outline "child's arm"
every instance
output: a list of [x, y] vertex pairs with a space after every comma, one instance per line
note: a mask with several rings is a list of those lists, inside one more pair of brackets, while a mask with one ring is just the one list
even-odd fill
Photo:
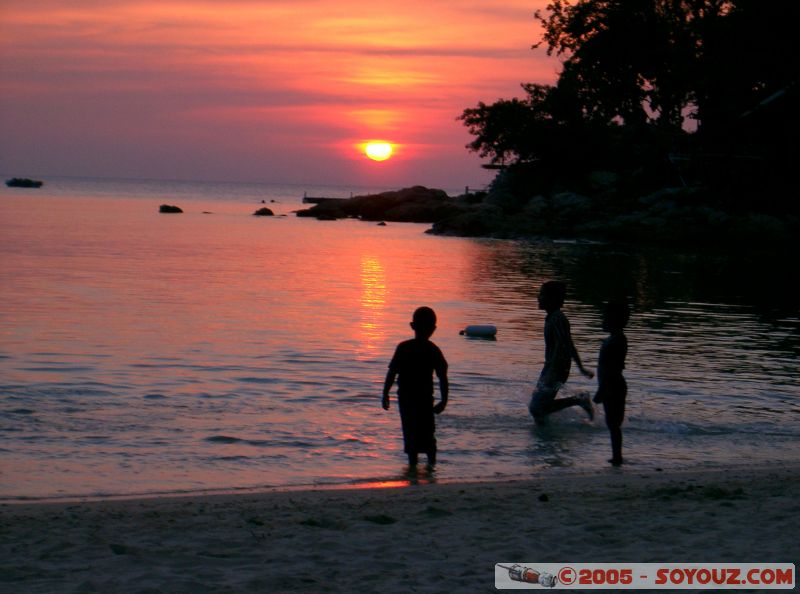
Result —
[[556, 330], [557, 337], [566, 345], [572, 359], [574, 360], [580, 371], [584, 376], [590, 379], [594, 377], [594, 373], [584, 367], [573, 341], [569, 324], [565, 317], [564, 318], [565, 322], [564, 327], [557, 325]]
[[449, 382], [446, 367], [442, 370], [437, 370], [437, 375], [439, 382], [441, 397], [440, 402], [434, 406], [433, 410], [435, 414], [440, 414], [447, 406], [449, 394]]
[[383, 389], [382, 406], [384, 410], [388, 410], [390, 406], [390, 391], [393, 385], [396, 378], [397, 372], [391, 369], [387, 373]]
[[594, 377], [594, 373], [590, 370], [584, 367], [575, 346], [570, 337], [570, 348], [572, 353], [572, 357], [576, 363], [581, 373], [586, 377], [590, 379]]

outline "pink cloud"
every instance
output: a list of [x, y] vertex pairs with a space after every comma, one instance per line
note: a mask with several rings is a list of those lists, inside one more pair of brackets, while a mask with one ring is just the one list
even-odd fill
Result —
[[[469, 137], [455, 117], [476, 103], [521, 94], [518, 83], [554, 81], [558, 64], [529, 46], [539, 38], [532, 12], [545, 1], [507, 1], [499, 9], [476, 2], [367, 3], [337, 0], [202, 2], [155, 2], [76, 0], [72, 2], [5, 0], [0, 21], [0, 122], [5, 132], [0, 141], [0, 168], [12, 174], [15, 169], [53, 174], [120, 175], [136, 171], [151, 178], [166, 174], [171, 154], [187, 177], [300, 182], [360, 181], [364, 167], [345, 148], [364, 138], [385, 138], [406, 147], [382, 169], [384, 176], [394, 166], [412, 184], [487, 179], [478, 159], [463, 148]], [[331, 163], [314, 171], [336, 173], [338, 180], [307, 177], [318, 174], [296, 164], [313, 159]], [[417, 179], [413, 164], [419, 165], [419, 175], [437, 179]], [[80, 152], [65, 148], [80, 144]]]

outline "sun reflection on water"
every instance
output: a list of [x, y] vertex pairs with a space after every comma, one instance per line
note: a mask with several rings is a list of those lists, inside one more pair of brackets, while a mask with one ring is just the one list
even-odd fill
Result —
[[360, 325], [364, 352], [366, 356], [373, 355], [380, 348], [385, 336], [384, 312], [388, 293], [386, 286], [386, 277], [384, 267], [377, 258], [364, 255], [361, 261], [361, 272], [362, 292], [360, 301], [361, 311], [361, 320]]

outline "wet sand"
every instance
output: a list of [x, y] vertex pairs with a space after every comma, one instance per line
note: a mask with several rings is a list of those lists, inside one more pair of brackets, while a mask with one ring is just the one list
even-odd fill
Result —
[[542, 479], [470, 484], [425, 484], [387, 488], [316, 490], [83, 502], [6, 504], [0, 506], [0, 592], [492, 592], [495, 562], [543, 563], [710, 562], [800, 562], [800, 466], [775, 465], [771, 467], [734, 467], [704, 471], [660, 472], [632, 467], [598, 469], [592, 476], [551, 473]]

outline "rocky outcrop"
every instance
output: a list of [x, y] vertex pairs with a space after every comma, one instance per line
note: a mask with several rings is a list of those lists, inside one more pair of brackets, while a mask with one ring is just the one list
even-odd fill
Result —
[[474, 237], [519, 238], [567, 238], [647, 244], [676, 245], [712, 245], [754, 242], [760, 245], [775, 244], [796, 244], [800, 233], [800, 219], [791, 216], [779, 217], [767, 214], [750, 212], [730, 212], [704, 203], [696, 190], [689, 188], [667, 188], [625, 203], [610, 200], [603, 194], [588, 196], [570, 192], [562, 192], [549, 196], [538, 195], [505, 209], [489, 197], [480, 204], [462, 205], [460, 211], [434, 223], [429, 232], [435, 234]]
[[179, 207], [174, 205], [162, 204], [159, 208], [159, 213], [183, 213], [183, 210]]
[[648, 244], [683, 244], [692, 245], [755, 241], [762, 243], [796, 243], [800, 233], [800, 222], [796, 216], [779, 218], [770, 215], [728, 211], [708, 204], [700, 189], [683, 187], [661, 189], [639, 197], [634, 192], [624, 193], [613, 187], [615, 177], [600, 171], [585, 188], [585, 193], [562, 190], [527, 196], [496, 183], [490, 191], [450, 197], [443, 191], [417, 186], [396, 191], [343, 199], [327, 200], [308, 209], [297, 212], [297, 216], [328, 220], [355, 218], [370, 221], [433, 223], [428, 233], [467, 237], [520, 238], [565, 238]]
[[274, 216], [274, 212], [270, 209], [266, 207], [262, 207], [254, 212], [253, 215], [256, 216]]
[[447, 195], [443, 190], [431, 189], [421, 186], [416, 186], [377, 194], [358, 196], [347, 199], [324, 201], [308, 209], [297, 212], [297, 216], [310, 217], [326, 220], [344, 218], [358, 218], [369, 221], [432, 223], [460, 212], [462, 205]]

